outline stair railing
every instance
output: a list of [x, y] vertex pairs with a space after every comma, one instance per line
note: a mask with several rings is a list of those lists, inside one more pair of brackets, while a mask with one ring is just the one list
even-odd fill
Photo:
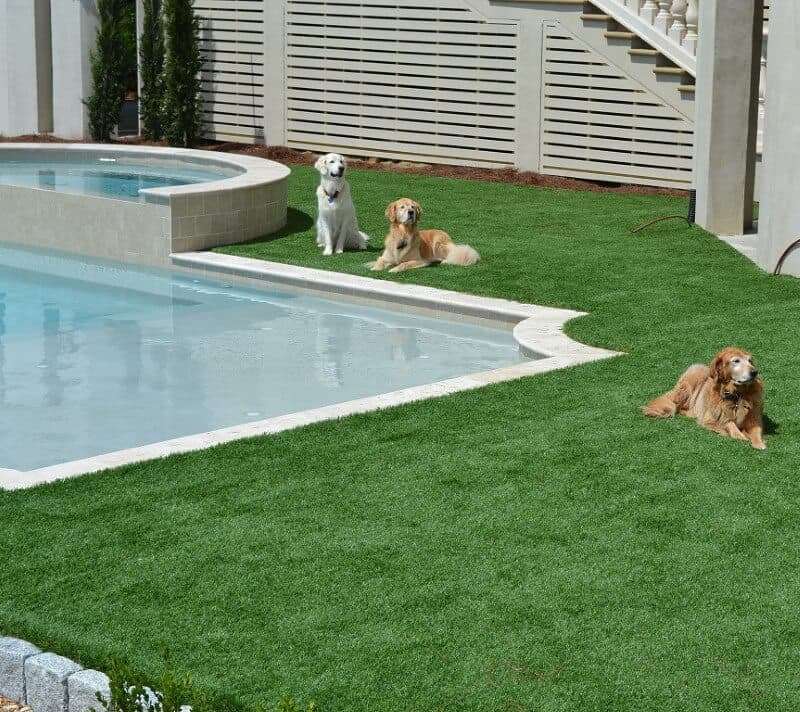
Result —
[[696, 72], [696, 54], [698, 31], [698, 0], [589, 0], [593, 4], [677, 65], [693, 76]]

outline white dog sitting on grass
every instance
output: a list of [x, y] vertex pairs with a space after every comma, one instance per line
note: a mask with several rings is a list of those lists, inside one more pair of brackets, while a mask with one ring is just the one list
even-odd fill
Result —
[[345, 177], [347, 165], [344, 157], [338, 154], [331, 153], [319, 158], [315, 165], [321, 176], [320, 184], [317, 190], [318, 203], [317, 230], [317, 245], [323, 248], [323, 255], [341, 254], [345, 249], [362, 250], [366, 249], [369, 238], [365, 233], [359, 231], [355, 209], [352, 199], [349, 184]]

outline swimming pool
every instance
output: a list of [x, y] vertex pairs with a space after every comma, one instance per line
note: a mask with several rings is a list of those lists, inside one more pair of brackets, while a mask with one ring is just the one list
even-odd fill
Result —
[[51, 249], [147, 266], [168, 267], [171, 254], [207, 249], [274, 234], [286, 224], [289, 167], [253, 156], [210, 151], [114, 144], [0, 143], [0, 241], [29, 247]]
[[282, 289], [252, 289], [176, 272], [137, 269], [118, 263], [77, 259], [61, 254], [0, 246], [0, 468], [25, 472], [75, 460], [394, 391], [529, 361], [536, 356], [522, 356], [510, 330], [382, 308]]
[[25, 160], [5, 158], [0, 153], [0, 184], [82, 195], [88, 195], [128, 201], [144, 202], [146, 196], [139, 191], [157, 188], [198, 184], [221, 180], [238, 175], [242, 172], [232, 168], [183, 165], [161, 165], [143, 162], [133, 162], [115, 157], [88, 156], [80, 160], [71, 159], [54, 161], [36, 157]]

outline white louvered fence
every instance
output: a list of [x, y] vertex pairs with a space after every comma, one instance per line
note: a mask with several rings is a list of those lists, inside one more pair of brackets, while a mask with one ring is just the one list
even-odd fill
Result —
[[322, 151], [332, 149], [365, 155], [473, 164], [514, 165], [516, 156], [517, 86], [516, 77], [518, 34], [516, 25], [487, 21], [458, 0], [416, 0], [412, 3], [387, 3], [374, 0], [330, 2], [286, 0], [286, 133], [288, 146]]
[[263, 139], [265, 78], [264, 69], [264, 0], [196, 0], [194, 4], [201, 25], [200, 38], [203, 63], [201, 75], [202, 83], [204, 133], [210, 138], [226, 141], [253, 142]]
[[[699, 0], [593, 0], [585, 3], [539, 0], [408, 0], [194, 0], [201, 23], [203, 114], [205, 135], [216, 140], [257, 143], [271, 140], [297, 149], [438, 163], [527, 168], [551, 174], [678, 187], [690, 186], [693, 145], [693, 77], [695, 73]], [[601, 37], [606, 15], [610, 18], [608, 43], [631, 40], [631, 54], [607, 51], [594, 40]], [[657, 54], [658, 86], [640, 73], [647, 54]], [[531, 27], [542, 38], [541, 58], [530, 53]], [[762, 119], [766, 91], [762, 81]]]

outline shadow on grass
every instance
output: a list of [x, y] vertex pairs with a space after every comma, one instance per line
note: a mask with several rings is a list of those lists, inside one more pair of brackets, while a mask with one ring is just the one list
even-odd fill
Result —
[[270, 242], [295, 235], [301, 233], [305, 233], [313, 227], [315, 221], [313, 217], [305, 212], [289, 207], [287, 210], [287, 221], [285, 226], [281, 229], [271, 234], [262, 236], [238, 243], [244, 245], [249, 244]]
[[283, 228], [266, 239], [272, 240], [307, 231], [313, 227], [315, 221], [313, 217], [305, 212], [289, 207], [287, 210], [287, 223]]
[[766, 414], [763, 417], [764, 433], [768, 435], [772, 435], [780, 433], [780, 425]]

